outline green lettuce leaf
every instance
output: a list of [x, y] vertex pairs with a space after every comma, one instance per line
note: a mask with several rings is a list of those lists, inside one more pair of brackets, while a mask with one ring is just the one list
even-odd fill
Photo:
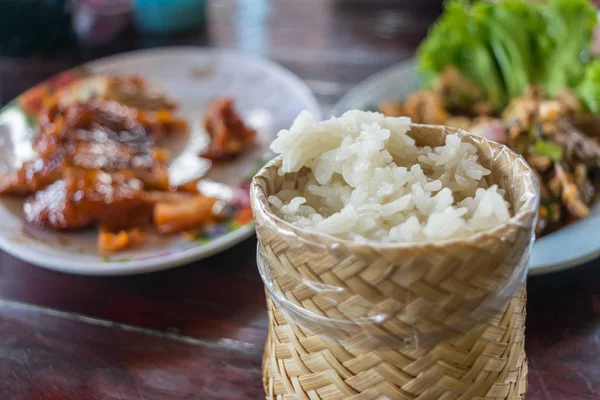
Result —
[[595, 114], [600, 114], [600, 60], [592, 60], [586, 67], [583, 80], [575, 87], [575, 91], [588, 111]]
[[539, 36], [545, 41], [549, 42], [550, 46], [544, 43], [536, 44], [537, 56], [540, 60], [538, 73], [532, 75], [532, 82], [543, 86], [549, 96], [553, 96], [565, 87], [573, 87], [579, 83], [583, 77], [589, 57], [589, 49], [597, 19], [597, 10], [589, 0], [548, 0], [544, 7], [540, 8], [546, 22], [545, 29]]
[[490, 51], [486, 39], [481, 34], [483, 30], [481, 18], [473, 18], [467, 5], [459, 0], [447, 2], [444, 13], [431, 29], [426, 40], [420, 46], [417, 53], [417, 62], [419, 70], [426, 86], [434, 86], [439, 76], [447, 66], [454, 65], [463, 73], [482, 86], [490, 103], [497, 105], [501, 104], [506, 97], [500, 73], [498, 69], [493, 55]]
[[586, 74], [589, 55], [588, 50], [597, 21], [597, 11], [589, 0], [548, 0], [541, 3], [524, 0], [479, 1], [473, 3], [463, 0], [451, 0], [446, 2], [444, 13], [432, 27], [417, 51], [417, 65], [425, 86], [433, 86], [447, 67], [454, 66], [467, 78], [472, 80], [480, 86], [487, 100], [498, 108], [505, 106], [511, 98], [521, 96], [527, 86], [531, 84], [543, 87], [549, 96], [553, 96], [564, 87], [576, 87]]

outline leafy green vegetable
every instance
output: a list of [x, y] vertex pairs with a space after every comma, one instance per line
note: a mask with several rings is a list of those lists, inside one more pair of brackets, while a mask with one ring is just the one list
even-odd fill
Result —
[[498, 108], [503, 107], [512, 98], [522, 95], [526, 87], [531, 84], [542, 86], [549, 95], [554, 95], [563, 87], [575, 87], [585, 75], [589, 56], [588, 49], [597, 20], [596, 9], [589, 0], [551, 0], [541, 3], [524, 0], [502, 0], [498, 2], [480, 1], [472, 4], [464, 0], [450, 0], [446, 4], [444, 13], [431, 29], [428, 35], [419, 48], [417, 54], [418, 68], [427, 86], [435, 86], [439, 78], [447, 67], [454, 66], [464, 75], [481, 86], [488, 101]]
[[583, 80], [576, 86], [575, 91], [578, 95], [588, 111], [596, 114], [600, 114], [600, 60], [594, 60], [587, 65]]
[[490, 102], [495, 105], [499, 105], [505, 97], [501, 76], [493, 56], [490, 52], [486, 41], [480, 34], [484, 28], [483, 20], [471, 17], [470, 9], [461, 1], [451, 1], [446, 4], [444, 13], [432, 28], [427, 38], [421, 45], [418, 51], [418, 67], [427, 86], [433, 86], [439, 75], [448, 66], [452, 65], [456, 66], [464, 73], [468, 71], [467, 75], [482, 86]]
[[505, 0], [502, 8], [490, 3], [486, 3], [479, 7], [488, 9], [486, 13], [489, 45], [496, 59], [501, 71], [508, 99], [522, 95], [529, 81], [530, 71], [533, 67], [531, 58], [530, 45], [531, 29], [536, 29], [540, 22], [535, 20], [536, 15], [532, 10], [530, 3], [518, 0]]
[[562, 159], [562, 149], [557, 145], [553, 143], [544, 140], [538, 139], [535, 145], [535, 151], [539, 154], [547, 157], [556, 162], [560, 162]]
[[554, 96], [561, 88], [574, 86], [583, 78], [586, 62], [589, 58], [589, 47], [597, 20], [597, 10], [589, 0], [549, 0], [546, 6], [540, 9], [546, 20], [544, 39], [550, 41], [550, 51], [546, 51], [539, 56], [546, 56], [540, 64], [541, 78], [539, 82], [533, 81], [543, 85], [549, 95]]

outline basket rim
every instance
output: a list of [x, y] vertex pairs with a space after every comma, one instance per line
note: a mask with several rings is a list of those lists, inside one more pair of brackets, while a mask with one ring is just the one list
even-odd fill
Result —
[[461, 129], [453, 128], [445, 126], [411, 123], [410, 127], [433, 128], [442, 128], [450, 130], [462, 136], [470, 137], [488, 143], [492, 144], [514, 156], [515, 160], [522, 161], [529, 170], [533, 185], [537, 189], [538, 195], [526, 199], [518, 212], [514, 214], [503, 224], [476, 233], [466, 238], [448, 239], [438, 239], [415, 242], [380, 242], [372, 240], [360, 242], [296, 226], [282, 219], [273, 212], [267, 200], [268, 195], [258, 183], [259, 179], [267, 180], [264, 175], [268, 169], [281, 166], [283, 155], [278, 155], [262, 167], [253, 178], [250, 187], [250, 194], [252, 207], [258, 207], [265, 217], [298, 236], [305, 238], [309, 236], [315, 238], [322, 238], [324, 242], [336, 243], [353, 246], [367, 246], [379, 249], [434, 248], [443, 248], [458, 245], [466, 245], [481, 241], [491, 237], [497, 237], [514, 226], [523, 226], [530, 218], [535, 220], [538, 211], [540, 199], [539, 192], [539, 183], [532, 169], [522, 156], [513, 151], [505, 145], [472, 134]]

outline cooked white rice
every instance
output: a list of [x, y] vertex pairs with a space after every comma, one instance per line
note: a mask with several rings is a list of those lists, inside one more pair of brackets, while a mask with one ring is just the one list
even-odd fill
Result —
[[317, 123], [307, 110], [299, 115], [289, 130], [282, 130], [271, 146], [272, 151], [284, 155], [280, 174], [299, 171], [303, 167], [310, 168], [310, 173], [294, 182], [285, 182], [280, 192], [268, 198], [273, 211], [284, 220], [300, 227], [356, 241], [413, 242], [467, 237], [477, 232], [493, 228], [509, 219], [509, 205], [504, 199], [504, 192], [495, 185], [488, 187], [483, 177], [491, 173], [479, 163], [476, 146], [462, 142], [459, 135], [448, 135], [444, 147], [417, 147], [414, 140], [406, 134], [410, 128], [410, 118], [390, 118], [378, 113], [358, 111], [348, 111], [340, 117]]

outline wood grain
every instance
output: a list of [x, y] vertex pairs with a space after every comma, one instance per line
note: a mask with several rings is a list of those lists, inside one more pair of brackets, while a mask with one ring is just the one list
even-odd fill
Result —
[[236, 351], [221, 347], [215, 344], [205, 345], [190, 344], [157, 335], [125, 330], [111, 325], [104, 326], [21, 306], [2, 304], [0, 313], [0, 398], [15, 400], [57, 400], [70, 399], [85, 400], [218, 399], [259, 399], [262, 395], [260, 364], [261, 353]]
[[528, 308], [526, 338], [526, 349], [530, 362], [530, 398], [549, 399], [596, 399], [600, 397], [600, 365], [598, 361], [600, 354], [600, 262], [595, 261], [572, 270], [528, 279]]
[[265, 328], [266, 322], [264, 293], [255, 262], [256, 241], [253, 237], [232, 250], [182, 268], [151, 274], [123, 277], [89, 277], [57, 273], [29, 265], [0, 251], [0, 294], [2, 298], [24, 302], [122, 323], [182, 334], [205, 340], [226, 340], [239, 342], [242, 346], [262, 348], [266, 337]]

